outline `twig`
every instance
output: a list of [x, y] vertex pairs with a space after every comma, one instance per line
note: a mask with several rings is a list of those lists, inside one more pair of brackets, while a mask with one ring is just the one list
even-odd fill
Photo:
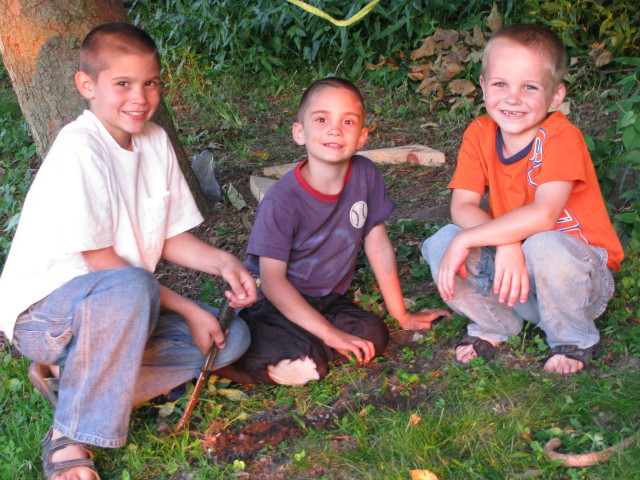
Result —
[[639, 436], [640, 432], [637, 432], [617, 444], [604, 450], [596, 452], [590, 452], [582, 454], [561, 454], [554, 451], [562, 445], [560, 438], [553, 438], [547, 442], [543, 450], [546, 455], [552, 460], [561, 460], [564, 467], [582, 467], [591, 466], [606, 461], [614, 455], [632, 444]]

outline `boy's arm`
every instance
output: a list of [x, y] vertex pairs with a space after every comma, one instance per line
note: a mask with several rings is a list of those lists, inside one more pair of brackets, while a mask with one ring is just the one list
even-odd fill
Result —
[[402, 328], [415, 330], [422, 329], [430, 329], [433, 321], [439, 317], [450, 317], [451, 313], [443, 309], [425, 309], [413, 314], [407, 312], [405, 305], [399, 277], [397, 271], [397, 263], [394, 249], [389, 238], [384, 224], [379, 224], [370, 231], [365, 238], [364, 244], [365, 252], [370, 263], [382, 294], [389, 314], [397, 320]]
[[[203, 354], [207, 353], [214, 341], [220, 349], [225, 347], [225, 336], [221, 330], [219, 324], [211, 313], [203, 309], [199, 305], [164, 286], [160, 286], [160, 302], [162, 307], [176, 312], [184, 318], [190, 329], [194, 342], [200, 349]], [[130, 266], [129, 262], [118, 255], [112, 247], [81, 252], [90, 271], [108, 270]]]
[[165, 240], [162, 257], [171, 262], [186, 267], [222, 277], [229, 285], [232, 290], [225, 292], [225, 296], [230, 300], [230, 306], [234, 308], [248, 307], [257, 301], [257, 290], [255, 280], [242, 263], [233, 255], [228, 252], [214, 247], [202, 241], [188, 232], [184, 232]]
[[455, 190], [452, 199], [452, 219], [456, 225], [461, 226], [464, 230], [454, 237], [444, 255], [436, 276], [436, 283], [443, 299], [452, 301], [454, 294], [454, 281], [456, 273], [466, 278], [465, 261], [471, 248], [492, 245], [497, 246], [494, 291], [502, 302], [506, 300], [511, 307], [519, 297], [521, 302], [526, 301], [529, 286], [526, 268], [520, 245], [521, 241], [536, 233], [552, 230], [567, 203], [574, 184], [569, 181], [554, 181], [538, 186], [532, 203], [513, 210], [493, 220], [486, 214], [486, 221], [482, 222], [483, 215], [479, 206], [480, 195], [464, 190]]
[[342, 331], [333, 326], [328, 320], [311, 306], [289, 281], [286, 277], [287, 263], [283, 261], [261, 256], [259, 261], [262, 290], [271, 303], [289, 320], [319, 338], [329, 347], [348, 357], [352, 353], [359, 363], [367, 363], [375, 356], [375, 349], [373, 343]]

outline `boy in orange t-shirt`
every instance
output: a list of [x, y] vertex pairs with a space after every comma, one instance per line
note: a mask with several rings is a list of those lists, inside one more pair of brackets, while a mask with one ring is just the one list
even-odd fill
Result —
[[[489, 358], [498, 344], [519, 333], [525, 320], [535, 323], [545, 332], [551, 349], [544, 368], [550, 372], [573, 373], [583, 368], [594, 355], [600, 339], [594, 320], [603, 313], [615, 289], [611, 270], [618, 270], [623, 257], [622, 248], [608, 216], [590, 156], [580, 131], [561, 112], [547, 113], [562, 104], [565, 94], [566, 52], [559, 38], [544, 26], [521, 24], [508, 27], [494, 35], [485, 48], [480, 82], [488, 115], [479, 117], [466, 130], [458, 158], [458, 165], [449, 187], [452, 191], [451, 215], [453, 224], [445, 227], [424, 242], [422, 251], [431, 268], [441, 296], [451, 308], [470, 319], [467, 335], [456, 347], [455, 362], [464, 365], [477, 356]], [[479, 205], [487, 187], [489, 191], [489, 211], [484, 211]]]

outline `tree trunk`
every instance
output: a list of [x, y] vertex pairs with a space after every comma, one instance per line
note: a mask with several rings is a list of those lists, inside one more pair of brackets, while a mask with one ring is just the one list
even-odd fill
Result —
[[[0, 0], [0, 53], [11, 80], [23, 113], [29, 125], [39, 153], [43, 158], [59, 131], [65, 125], [73, 120], [88, 106], [75, 87], [74, 76], [78, 68], [79, 47], [84, 36], [95, 26], [110, 21], [128, 21], [127, 14], [120, 0], [52, 0], [44, 2], [40, 0]], [[209, 208], [209, 204], [202, 193], [179, 139], [174, 124], [162, 101], [154, 118], [169, 134], [180, 164], [198, 204], [203, 213]]]

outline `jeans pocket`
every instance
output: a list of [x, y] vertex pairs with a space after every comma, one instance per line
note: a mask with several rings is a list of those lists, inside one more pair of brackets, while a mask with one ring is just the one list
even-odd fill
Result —
[[17, 349], [24, 355], [33, 361], [38, 363], [49, 364], [55, 364], [63, 354], [72, 337], [71, 322], [67, 319], [63, 318], [45, 319], [25, 312], [19, 317], [15, 327], [14, 338], [14, 342]]

